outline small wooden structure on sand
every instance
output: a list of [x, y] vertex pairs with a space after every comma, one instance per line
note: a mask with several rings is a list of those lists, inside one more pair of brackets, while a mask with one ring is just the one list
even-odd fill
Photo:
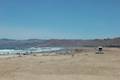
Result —
[[96, 48], [96, 54], [104, 54], [103, 49], [103, 48], [104, 47], [100, 46]]

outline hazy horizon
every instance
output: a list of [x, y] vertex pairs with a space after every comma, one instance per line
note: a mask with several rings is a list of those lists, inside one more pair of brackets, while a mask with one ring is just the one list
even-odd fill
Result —
[[44, 40], [89, 40], [102, 39], [113, 39], [120, 38], [120, 36], [116, 37], [110, 37], [98, 38], [26, 38], [22, 39], [12, 38], [0, 38], [0, 39], [7, 40], [5, 39], [12, 40], [37, 40], [35, 39]]

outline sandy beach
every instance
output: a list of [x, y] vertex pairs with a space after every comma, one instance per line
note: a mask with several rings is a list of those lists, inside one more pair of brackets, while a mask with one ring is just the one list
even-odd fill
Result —
[[9, 56], [5, 57], [1, 56], [0, 59], [0, 80], [120, 80], [120, 49], [118, 48], [106, 48], [104, 52], [104, 54], [95, 54], [95, 50], [93, 49], [87, 52], [82, 52], [78, 53], [73, 57], [70, 55], [58, 55], [44, 56], [38, 55], [34, 56], [32, 55], [28, 55], [20, 57], [16, 56]]

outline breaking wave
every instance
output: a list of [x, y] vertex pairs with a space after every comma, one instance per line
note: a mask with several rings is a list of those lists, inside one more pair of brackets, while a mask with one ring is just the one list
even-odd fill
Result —
[[0, 55], [9, 55], [21, 53], [21, 54], [24, 53], [22, 54], [27, 53], [27, 54], [36, 53], [47, 52], [58, 51], [63, 49], [65, 48], [57, 47], [44, 47], [40, 48], [42, 47], [37, 48], [34, 47], [30, 48], [21, 50], [9, 49], [1, 49], [0, 51]]

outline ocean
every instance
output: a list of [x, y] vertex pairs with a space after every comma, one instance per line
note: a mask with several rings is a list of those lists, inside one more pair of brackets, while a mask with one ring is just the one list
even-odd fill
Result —
[[61, 47], [40, 47], [36, 48], [34, 47], [30, 47], [32, 48], [22, 49], [0, 49], [0, 55], [12, 55], [21, 53], [22, 54], [26, 54], [39, 53], [43, 53], [41, 52], [45, 53], [43, 52], [49, 52], [63, 50], [65, 48]]

